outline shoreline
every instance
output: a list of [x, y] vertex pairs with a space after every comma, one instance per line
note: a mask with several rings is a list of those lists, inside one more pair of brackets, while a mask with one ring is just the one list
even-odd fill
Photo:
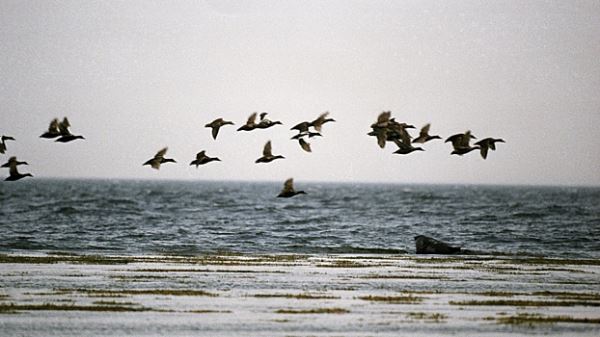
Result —
[[474, 336], [507, 336], [517, 334], [543, 333], [548, 335], [595, 336], [600, 332], [600, 259], [564, 259], [535, 257], [363, 254], [208, 254], [196, 256], [158, 255], [133, 256], [111, 255], [74, 255], [68, 254], [0, 254], [0, 326], [7, 337], [25, 334], [32, 336], [54, 335], [103, 336], [107, 330], [120, 335], [135, 335], [278, 336], [296, 335], [327, 336], [395, 336], [400, 332], [413, 336], [449, 335]]

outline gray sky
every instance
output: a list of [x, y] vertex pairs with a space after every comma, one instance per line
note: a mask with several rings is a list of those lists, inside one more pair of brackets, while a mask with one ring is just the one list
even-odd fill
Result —
[[[555, 184], [600, 185], [600, 1], [130, 1], [41, 1], [1, 0], [0, 5], [0, 133], [15, 136], [2, 160], [13, 154], [31, 164], [21, 170], [39, 177], [76, 177], [247, 180], [303, 180], [426, 183]], [[478, 137], [500, 137], [508, 141], [483, 160], [476, 151], [462, 157], [450, 156], [451, 146], [438, 140], [424, 145], [425, 151], [406, 156], [394, 155], [395, 145], [390, 143], [381, 151], [374, 138], [366, 135], [380, 111], [391, 110], [396, 119], [419, 126], [432, 122], [431, 133], [445, 137], [470, 129]], [[338, 122], [324, 125], [323, 138], [311, 141], [314, 153], [305, 153], [290, 137], [295, 134], [288, 129], [300, 121], [312, 120], [327, 109]], [[74, 134], [82, 134], [88, 139], [65, 144], [39, 138], [53, 117], [69, 116]], [[246, 133], [235, 131], [253, 111], [265, 111], [285, 125]], [[166, 164], [158, 171], [140, 165], [165, 145], [179, 164]], [[253, 164], [268, 139], [273, 141], [273, 152], [288, 158], [263, 165]], [[223, 127], [216, 142], [204, 125], [219, 116], [235, 121], [236, 127]], [[201, 149], [223, 161], [196, 168], [187, 165]]]

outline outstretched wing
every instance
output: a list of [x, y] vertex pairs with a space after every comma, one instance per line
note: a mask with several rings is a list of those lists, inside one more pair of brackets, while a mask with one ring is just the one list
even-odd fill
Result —
[[71, 135], [70, 131], [68, 129], [70, 126], [70, 124], [67, 118], [65, 116], [63, 120], [63, 121], [58, 124], [59, 131], [63, 136], [70, 135]]
[[166, 153], [168, 149], [168, 147], [166, 147], [157, 152], [154, 158], [163, 158]]
[[205, 154], [205, 150], [202, 151], [197, 153], [196, 158], [198, 160], [200, 160], [206, 156]]
[[272, 147], [270, 139], [265, 145], [263, 149], [263, 156], [267, 157], [271, 157], [272, 155]]
[[319, 116], [319, 117], [312, 122], [312, 124], [316, 131], [320, 132], [322, 126], [325, 121], [326, 117], [330, 114], [329, 113], [328, 111]]
[[50, 123], [49, 126], [48, 131], [52, 133], [55, 132], [59, 131], [59, 123], [58, 118], [54, 118]]
[[299, 145], [300, 143], [301, 148], [307, 152], [312, 152], [311, 148], [309, 143], [304, 140], [305, 139], [300, 138], [299, 141]]
[[246, 125], [253, 125], [255, 124], [256, 116], [257, 118], [257, 114], [255, 111], [254, 113], [250, 115], [246, 123]]
[[377, 120], [377, 124], [381, 124], [386, 123], [388, 122], [391, 116], [391, 111], [384, 111], [378, 116]]
[[288, 178], [284, 183], [283, 190], [282, 188], [282, 193], [293, 193], [294, 191], [293, 182], [293, 178]]
[[428, 136], [430, 128], [430, 124], [429, 123], [427, 124], [421, 128], [420, 134], [419, 137], [423, 137], [426, 138]]
[[216, 126], [212, 126], [212, 135], [213, 139], [216, 139], [220, 128], [220, 125], [214, 125]]

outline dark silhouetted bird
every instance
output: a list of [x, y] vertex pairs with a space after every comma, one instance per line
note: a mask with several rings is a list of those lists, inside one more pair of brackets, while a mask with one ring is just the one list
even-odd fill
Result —
[[6, 145], [5, 141], [8, 140], [15, 140], [13, 137], [9, 136], [7, 136], [3, 135], [0, 139], [0, 154], [4, 154], [5, 153], [7, 148]]
[[384, 148], [387, 141], [391, 141], [402, 140], [409, 139], [410, 142], [411, 135], [405, 129], [415, 128], [415, 127], [406, 123], [399, 123], [393, 118], [391, 118], [391, 111], [383, 111], [378, 117], [376, 122], [371, 125], [372, 131], [367, 134], [370, 136], [376, 136], [379, 147]]
[[255, 113], [251, 114], [247, 120], [247, 122], [239, 128], [238, 127], [237, 131], [250, 131], [255, 129], [257, 125], [255, 121], [258, 113], [254, 112]]
[[4, 167], [9, 167], [9, 177], [6, 178], [5, 181], [15, 181], [21, 179], [25, 177], [33, 177], [33, 175], [29, 173], [23, 174], [19, 173], [17, 167], [19, 165], [29, 165], [25, 162], [20, 162], [15, 158], [17, 157], [11, 157], [8, 162], [1, 166]]
[[176, 163], [175, 159], [164, 158], [164, 156], [169, 148], [165, 147], [156, 153], [156, 155], [151, 159], [145, 162], [143, 165], [149, 165], [153, 168], [158, 170], [163, 163], [171, 162]]
[[466, 131], [465, 133], [461, 134], [456, 134], [451, 136], [444, 141], [447, 142], [451, 142], [454, 150], [450, 153], [453, 154], [459, 155], [461, 156], [472, 151], [481, 148], [478, 146], [471, 147], [469, 143], [471, 139], [476, 139], [476, 137], [472, 135], [470, 131]]
[[85, 139], [83, 136], [79, 135], [74, 135], [69, 131], [69, 127], [71, 126], [67, 118], [68, 117], [64, 117], [63, 121], [59, 123], [58, 127], [60, 132], [60, 137], [55, 141], [58, 142], [62, 142], [64, 143], [72, 141], [78, 139]]
[[218, 118], [210, 123], [205, 125], [205, 127], [212, 128], [212, 135], [213, 139], [216, 139], [220, 128], [225, 125], [234, 125], [234, 123], [230, 121], [226, 121], [221, 118]]
[[50, 138], [48, 139], [55, 138], [61, 136], [61, 132], [59, 129], [59, 122], [58, 118], [54, 118], [50, 123], [47, 131], [41, 135], [40, 134], [40, 138]]
[[307, 194], [303, 191], [295, 191], [293, 185], [293, 178], [288, 178], [284, 183], [283, 189], [282, 190], [277, 197], [289, 198], [299, 194]]
[[257, 123], [256, 128], [265, 129], [271, 127], [275, 125], [279, 125], [283, 124], [279, 121], [272, 121], [267, 118], [266, 117], [267, 113], [265, 112], [264, 112], [260, 114], [260, 120], [258, 124]]
[[401, 154], [405, 155], [411, 153], [415, 151], [423, 151], [425, 150], [420, 147], [416, 147], [412, 146], [410, 138], [411, 137], [405, 136], [401, 139], [395, 139], [394, 142], [398, 147], [398, 150], [395, 151], [394, 154]]
[[291, 130], [296, 130], [300, 133], [307, 133], [309, 132], [309, 128], [311, 125], [311, 123], [307, 121], [306, 121], [299, 123], [290, 129]]
[[190, 163], [190, 166], [195, 165], [197, 169], [199, 165], [203, 165], [212, 161], [222, 161], [217, 157], [210, 157], [206, 155], [204, 150], [196, 154], [196, 159]]
[[477, 144], [480, 148], [480, 153], [483, 159], [487, 159], [488, 149], [495, 150], [496, 148], [495, 144], [496, 142], [505, 143], [504, 139], [486, 138], [475, 143], [476, 146]]
[[263, 149], [263, 156], [259, 158], [254, 162], [257, 163], [268, 163], [274, 160], [279, 159], [284, 159], [285, 157], [281, 155], [276, 155], [275, 157], [272, 153], [272, 148], [271, 141], [268, 141], [265, 145]]
[[431, 136], [429, 134], [430, 125], [429, 123], [427, 124], [421, 128], [419, 136], [413, 140], [412, 139], [412, 143], [424, 143], [434, 139], [441, 139], [441, 137], [437, 135]]

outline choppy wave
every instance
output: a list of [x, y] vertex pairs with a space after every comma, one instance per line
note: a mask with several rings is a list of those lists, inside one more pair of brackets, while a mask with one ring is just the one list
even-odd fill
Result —
[[305, 253], [399, 254], [414, 251], [414, 236], [422, 234], [438, 238], [473, 252], [487, 252], [557, 256], [600, 257], [600, 188], [557, 188], [462, 186], [417, 186], [354, 184], [315, 184], [296, 182], [310, 194], [288, 199], [275, 198], [281, 186], [277, 183], [174, 182], [45, 180], [36, 179], [16, 184], [0, 184], [0, 252], [29, 251], [109, 252], [119, 254], [198, 254], [218, 251], [268, 253], [280, 252]]

